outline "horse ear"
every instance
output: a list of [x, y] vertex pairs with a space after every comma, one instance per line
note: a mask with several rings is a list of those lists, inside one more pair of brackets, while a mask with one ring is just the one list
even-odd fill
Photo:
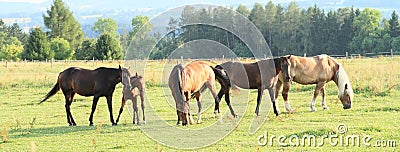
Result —
[[291, 55], [290, 55], [286, 58], [289, 59], [291, 58]]
[[345, 90], [349, 89], [348, 88], [348, 84], [346, 82], [345, 86]]
[[119, 70], [122, 71], [122, 69], [120, 65], [119, 66]]
[[136, 71], [136, 77], [138, 77], [138, 73]]

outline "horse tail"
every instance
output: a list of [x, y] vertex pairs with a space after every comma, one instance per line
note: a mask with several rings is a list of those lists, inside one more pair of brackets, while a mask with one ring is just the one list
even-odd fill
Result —
[[54, 86], [50, 92], [48, 92], [44, 99], [37, 104], [40, 104], [45, 101], [49, 98], [54, 95], [58, 92], [60, 88], [58, 82], [54, 85]]
[[215, 75], [215, 77], [219, 83], [223, 86], [227, 87], [231, 87], [231, 85], [230, 80], [228, 76], [222, 67], [223, 66], [217, 65], [215, 68], [210, 66], [213, 70]]

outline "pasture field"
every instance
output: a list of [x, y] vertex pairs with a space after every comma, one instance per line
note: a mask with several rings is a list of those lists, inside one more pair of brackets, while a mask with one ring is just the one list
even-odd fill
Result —
[[[321, 97], [317, 97], [316, 112], [309, 112], [309, 105], [315, 85], [304, 86], [293, 83], [289, 95], [291, 105], [296, 111], [292, 114], [284, 111], [282, 96], [277, 100], [282, 116], [278, 119], [271, 111], [262, 127], [254, 134], [249, 134], [248, 129], [254, 116], [256, 96], [256, 90], [250, 91], [249, 101], [235, 101], [235, 95], [231, 95], [233, 108], [239, 104], [249, 104], [241, 120], [231, 123], [237, 125], [236, 129], [215, 144], [190, 151], [354, 151], [400, 151], [400, 57], [392, 58], [356, 59], [339, 59], [349, 76], [355, 95], [352, 109], [345, 111], [337, 97], [337, 88], [333, 82], [328, 83], [326, 87], [326, 100], [329, 110], [322, 110]], [[105, 98], [100, 98], [94, 117], [95, 126], [88, 126], [88, 120], [91, 108], [92, 98], [76, 95], [71, 107], [71, 111], [78, 126], [69, 128], [66, 118], [64, 97], [60, 91], [41, 105], [36, 104], [51, 90], [57, 79], [58, 73], [71, 66], [75, 66], [93, 69], [101, 66], [116, 67], [123, 62], [90, 62], [79, 61], [75, 62], [56, 62], [52, 63], [40, 62], [9, 62], [6, 68], [5, 61], [0, 64], [0, 151], [179, 151], [181, 150], [163, 145], [148, 137], [137, 125], [132, 125], [131, 117], [126, 107], [118, 126], [111, 126]], [[166, 121], [172, 125], [176, 122], [176, 112], [165, 100], [161, 82], [164, 61], [148, 61], [146, 65], [146, 71], [144, 76], [146, 81], [146, 109], [151, 108], [148, 102], [161, 105], [155, 110]], [[279, 145], [277, 138], [268, 141], [266, 145], [259, 145], [259, 138], [268, 134], [268, 138], [282, 136], [287, 138], [283, 143], [289, 143], [289, 137], [296, 136], [315, 135], [318, 145], [309, 145], [305, 144], [297, 146]], [[180, 128], [188, 129], [199, 128], [215, 123], [218, 119], [213, 117], [213, 109], [209, 107], [203, 113], [203, 123]], [[122, 85], [118, 84], [113, 97], [113, 113], [115, 120], [120, 106]], [[349, 145], [340, 142], [340, 137], [359, 137], [360, 145]], [[330, 144], [328, 139], [323, 136], [341, 135], [334, 140], [339, 143], [335, 145]], [[338, 125], [346, 125], [347, 133], [339, 134]], [[271, 104], [266, 91], [262, 103]], [[222, 111], [228, 110], [223, 98], [220, 105]], [[362, 139], [369, 137], [371, 138], [367, 141], [370, 146], [365, 146]], [[143, 61], [135, 67], [144, 67]], [[222, 63], [220, 61], [215, 61], [210, 64]], [[147, 119], [148, 124], [153, 120]], [[324, 145], [318, 146], [322, 141]], [[145, 73], [139, 70], [139, 74]]]

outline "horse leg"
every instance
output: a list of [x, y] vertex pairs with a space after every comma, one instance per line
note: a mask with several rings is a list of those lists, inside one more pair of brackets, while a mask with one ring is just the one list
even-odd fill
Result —
[[176, 125], [180, 125], [180, 119], [179, 114], [179, 110], [177, 110], [177, 114], [178, 118]]
[[65, 97], [66, 102], [65, 105], [66, 113], [67, 117], [67, 121], [69, 125], [69, 126], [73, 126], [73, 125], [70, 118], [71, 118], [70, 115], [71, 115], [70, 108], [71, 103], [72, 103], [70, 99], [70, 94], [66, 94], [64, 95]]
[[230, 92], [229, 87], [226, 91], [225, 89], [225, 100], [230, 110], [231, 114], [234, 118], [237, 118], [237, 116], [234, 111], [231, 105], [230, 101], [229, 90]]
[[[187, 118], [190, 125], [193, 125], [194, 123], [192, 116], [190, 113], [190, 105], [189, 107], [187, 115]], [[190, 100], [189, 95], [191, 95], [190, 91], [186, 91], [188, 92], [184, 92], [185, 98], [189, 105], [190, 102], [188, 101]]]
[[133, 124], [135, 124], [135, 120], [136, 120], [136, 124], [139, 125], [139, 117], [138, 113], [137, 100], [137, 96], [134, 96], [132, 100], [132, 104], [134, 112], [133, 113]]
[[143, 124], [146, 124], [145, 115], [144, 111], [145, 107], [144, 102], [144, 92], [141, 92], [140, 95], [141, 101], [141, 105], [143, 117]]
[[[69, 108], [69, 112], [70, 120], [72, 124], [72, 126], [76, 126], [76, 124], [73, 118], [72, 113], [71, 113]], [[75, 93], [73, 91], [70, 95], [70, 101], [69, 106], [70, 107], [71, 103], [72, 104]]]
[[201, 112], [202, 108], [200, 92], [196, 92], [195, 95], [197, 101], [198, 111], [197, 124], [200, 124], [201, 122]]
[[259, 116], [259, 108], [262, 98], [263, 93], [263, 89], [262, 88], [258, 88], [257, 103], [255, 112], [256, 116]]
[[273, 86], [272, 88], [268, 88], [268, 90], [270, 97], [273, 107], [274, 112], [277, 117], [279, 114], [277, 110], [275, 99], [274, 91], [275, 93]]
[[[215, 103], [218, 103], [218, 114], [219, 112], [219, 105], [220, 99], [217, 94], [216, 92], [216, 88], [213, 82], [213, 80], [211, 81], [207, 81], [205, 84], [208, 89], [210, 89], [210, 90], [215, 101]], [[218, 117], [218, 116], [215, 110], [214, 111], [214, 116], [215, 118]], [[221, 96], [222, 98], [222, 95]]]
[[93, 100], [91, 113], [89, 119], [90, 124], [88, 125], [93, 126], [93, 115], [97, 105], [97, 103], [99, 99], [99, 97], [98, 96], [94, 96]]
[[116, 123], [116, 125], [119, 121], [120, 116], [123, 111], [123, 109], [125, 105], [126, 99], [125, 101], [125, 97], [123, 94], [121, 106], [119, 112], [119, 114], [117, 118]]
[[279, 95], [279, 92], [282, 85], [282, 83], [278, 78], [276, 85], [275, 86], [275, 90], [274, 94], [275, 96], [275, 100], [277, 107], [278, 113], [280, 111], [277, 104]]
[[112, 95], [108, 95], [110, 96], [106, 96], [108, 108], [110, 117], [110, 120], [113, 126], [114, 126], [118, 125], [114, 122], [112, 110]]
[[329, 109], [325, 103], [324, 99], [325, 97], [325, 92], [324, 85], [321, 89], [322, 97], [322, 106], [324, 110], [329, 110]]
[[313, 97], [310, 103], [310, 111], [316, 111], [315, 105], [315, 101], [321, 89], [322, 86], [323, 88], [324, 84], [325, 83], [318, 83], [316, 86]]
[[292, 109], [289, 103], [288, 98], [288, 94], [290, 87], [290, 82], [287, 82], [283, 84], [282, 96], [284, 100], [285, 106], [285, 108], [287, 112], [292, 112]]
[[225, 93], [224, 94], [224, 89], [222, 85], [221, 88], [217, 95], [218, 99], [219, 100], [215, 100], [215, 106], [214, 113], [216, 117], [218, 112], [219, 113], [220, 113], [219, 104], [219, 103], [222, 98], [222, 97]]

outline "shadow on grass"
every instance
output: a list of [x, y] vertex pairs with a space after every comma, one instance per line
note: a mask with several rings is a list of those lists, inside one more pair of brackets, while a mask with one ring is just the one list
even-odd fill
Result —
[[[32, 129], [22, 128], [13, 129], [9, 131], [9, 137], [12, 138], [29, 138], [34, 137], [53, 136], [58, 136], [66, 134], [81, 132], [85, 132], [85, 134], [97, 133], [98, 131], [98, 126], [59, 126], [59, 127], [37, 128]], [[104, 124], [101, 127], [101, 134], [105, 134], [117, 132], [126, 132], [139, 131], [140, 129], [134, 125], [130, 124], [121, 124], [117, 126], [113, 126]]]

